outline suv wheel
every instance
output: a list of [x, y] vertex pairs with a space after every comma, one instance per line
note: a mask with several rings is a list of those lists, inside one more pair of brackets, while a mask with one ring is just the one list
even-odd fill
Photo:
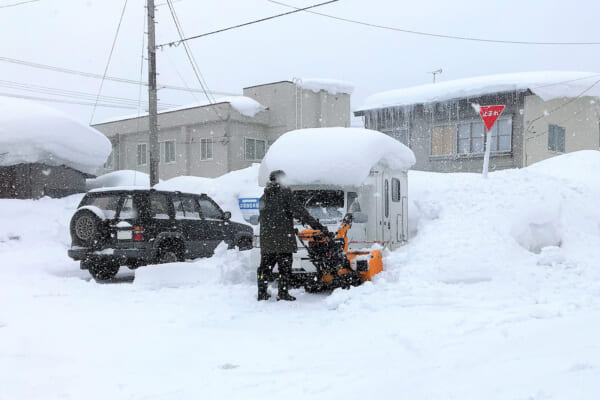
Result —
[[84, 209], [76, 212], [72, 218], [70, 226], [73, 238], [80, 244], [86, 246], [93, 246], [98, 242], [100, 235], [100, 229], [101, 219], [95, 214], [89, 210]]
[[120, 267], [119, 263], [112, 261], [87, 261], [87, 268], [91, 276], [97, 281], [107, 281], [113, 279], [119, 271]]
[[253, 248], [252, 243], [252, 239], [250, 238], [245, 237], [240, 239], [239, 239], [236, 245], [240, 251], [250, 250]]
[[161, 263], [174, 263], [179, 261], [177, 254], [175, 252], [168, 249], [160, 249], [158, 256], [158, 262]]

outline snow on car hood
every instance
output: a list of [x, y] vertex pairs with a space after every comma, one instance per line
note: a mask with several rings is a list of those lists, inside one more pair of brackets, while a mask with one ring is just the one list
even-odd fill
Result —
[[259, 171], [259, 185], [264, 186], [268, 180], [270, 172], [277, 170], [285, 171], [288, 184], [308, 184], [361, 185], [368, 176], [372, 167], [377, 164], [381, 164], [396, 170], [408, 170], [415, 162], [415, 156], [410, 149], [398, 141], [385, 134], [371, 130], [359, 128], [321, 128], [294, 130], [283, 135], [272, 144], [262, 161]]

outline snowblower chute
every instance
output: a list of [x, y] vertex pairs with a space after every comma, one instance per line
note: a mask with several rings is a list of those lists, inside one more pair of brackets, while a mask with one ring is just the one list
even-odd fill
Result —
[[342, 224], [336, 233], [325, 233], [319, 230], [307, 229], [297, 232], [298, 239], [306, 250], [310, 261], [316, 267], [316, 273], [294, 274], [294, 286], [305, 287], [307, 291], [316, 291], [339, 288], [346, 288], [359, 285], [363, 282], [369, 280], [375, 275], [383, 270], [381, 250], [357, 251], [349, 251], [348, 230], [352, 227], [353, 214], [347, 214], [344, 218]]

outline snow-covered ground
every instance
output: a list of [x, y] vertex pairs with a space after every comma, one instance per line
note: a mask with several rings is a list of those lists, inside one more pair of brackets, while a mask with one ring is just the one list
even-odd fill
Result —
[[[255, 302], [254, 267], [248, 254], [219, 248], [212, 259], [122, 271], [116, 284], [96, 284], [65, 255], [69, 244], [68, 221], [81, 196], [57, 200], [43, 199], [36, 201], [0, 200], [0, 399], [177, 399], [220, 398], [473, 399], [598, 399], [600, 395], [600, 225], [600, 152], [588, 151], [561, 156], [521, 170], [493, 172], [486, 181], [476, 174], [409, 173], [411, 237], [410, 244], [386, 256], [385, 270], [370, 283], [345, 291], [317, 295], [298, 290], [296, 303]], [[257, 167], [220, 179], [238, 187], [228, 193], [256, 191]], [[208, 191], [211, 180], [197, 181], [191, 191]], [[179, 185], [191, 185], [192, 179], [179, 178]]]

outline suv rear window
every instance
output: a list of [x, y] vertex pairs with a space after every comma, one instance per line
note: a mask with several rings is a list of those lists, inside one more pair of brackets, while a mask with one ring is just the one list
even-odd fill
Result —
[[115, 217], [116, 212], [120, 197], [118, 194], [99, 194], [101, 195], [87, 196], [84, 198], [81, 205], [84, 206], [93, 206], [103, 210], [107, 218], [111, 219]]

